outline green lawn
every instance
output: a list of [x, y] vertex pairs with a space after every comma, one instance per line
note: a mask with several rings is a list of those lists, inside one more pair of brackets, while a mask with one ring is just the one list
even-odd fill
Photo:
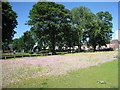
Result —
[[0, 55], [4, 56], [8, 56], [19, 55], [31, 55], [28, 53], [14, 53], [16, 54], [10, 53], [1, 53]]
[[[116, 59], [115, 61], [109, 62], [96, 66], [92, 66], [87, 68], [81, 69], [74, 71], [72, 71], [65, 75], [53, 76], [43, 76], [38, 78], [34, 78], [27, 80], [29, 79], [25, 80], [27, 79], [22, 80], [18, 83], [14, 83], [11, 85], [7, 87], [11, 88], [9, 87], [18, 88], [26, 88], [24, 87], [31, 88], [117, 88], [118, 86], [118, 62]], [[103, 84], [99, 83], [104, 80], [105, 84]], [[98, 82], [96, 81], [100, 81], [100, 82]]]

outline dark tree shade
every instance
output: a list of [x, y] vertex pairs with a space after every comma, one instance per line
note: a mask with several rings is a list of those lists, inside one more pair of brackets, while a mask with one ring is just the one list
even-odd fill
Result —
[[11, 42], [13, 37], [16, 32], [15, 33], [14, 28], [16, 28], [17, 24], [18, 24], [16, 19], [17, 17], [16, 11], [15, 13], [12, 9], [12, 6], [7, 2], [2, 2], [2, 40], [3, 44], [2, 42], [3, 47], [3, 51], [5, 49], [7, 49], [7, 45]]

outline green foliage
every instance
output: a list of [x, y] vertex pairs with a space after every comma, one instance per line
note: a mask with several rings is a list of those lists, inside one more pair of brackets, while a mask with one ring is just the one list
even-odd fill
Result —
[[33, 38], [32, 32], [28, 31], [26, 31], [23, 36], [17, 39], [14, 39], [13, 42], [13, 50], [25, 50], [25, 52], [29, 52], [31, 49], [31, 52], [35, 43], [34, 36]]
[[14, 39], [13, 42], [13, 50], [23, 50], [25, 47], [24, 48], [25, 44], [23, 39], [25, 38], [23, 36], [17, 39]]
[[[70, 11], [67, 8], [66, 10], [64, 5], [63, 5], [52, 2], [39, 2], [34, 5], [33, 6], [32, 10], [30, 10], [29, 16], [30, 20], [26, 23], [26, 25], [30, 25], [31, 27], [30, 31], [25, 32], [23, 36], [19, 39], [21, 40], [14, 40], [14, 49], [24, 49], [26, 52], [34, 50], [33, 49], [33, 47], [36, 42], [38, 43], [38, 49], [40, 50], [45, 49], [49, 46], [49, 50], [52, 51], [52, 54], [56, 54], [55, 46], [59, 47], [58, 48], [59, 53], [60, 52], [64, 51], [62, 49], [63, 46], [68, 47], [70, 47], [70, 49], [75, 46], [78, 46], [78, 51], [82, 51], [80, 47], [84, 44], [88, 46], [88, 47], [91, 46], [95, 49], [93, 50], [96, 51], [96, 46], [100, 46], [98, 47], [105, 46], [109, 43], [110, 40], [112, 35], [112, 15], [107, 11], [103, 12], [103, 11], [96, 13], [98, 14], [93, 14], [90, 10], [89, 8], [82, 6], [74, 8]], [[3, 43], [7, 45], [7, 42]]]
[[34, 37], [30, 31], [26, 31], [23, 36], [23, 38], [25, 50], [26, 51], [32, 50], [34, 45], [35, 45]]
[[5, 50], [9, 49], [8, 46], [9, 43], [11, 43], [13, 37], [16, 32], [15, 33], [14, 28], [16, 28], [17, 24], [17, 19], [16, 21], [17, 16], [16, 12], [12, 10], [12, 6], [7, 2], [2, 2], [2, 46], [3, 50]]
[[112, 25], [111, 20], [112, 22], [112, 17], [110, 13], [106, 11], [107, 12], [100, 11], [102, 12], [98, 12], [95, 16], [94, 14], [94, 18], [93, 16], [90, 22], [91, 22], [88, 26], [87, 24], [88, 32], [88, 38], [89, 36], [88, 44], [91, 46], [93, 46], [95, 52], [96, 50], [96, 46], [102, 47], [100, 46], [106, 46], [106, 44], [108, 44], [111, 38], [112, 34]]
[[75, 37], [77, 38], [76, 42], [77, 40], [78, 47], [78, 51], [81, 51], [82, 42], [84, 41], [86, 35], [85, 31], [86, 33], [86, 25], [90, 23], [88, 23], [90, 20], [90, 9], [86, 8], [88, 7], [81, 6], [79, 7], [73, 8], [71, 11], [71, 19], [73, 24], [76, 31], [76, 36]]
[[31, 15], [29, 17], [30, 19], [27, 24], [32, 26], [31, 30], [35, 32], [37, 37], [41, 40], [44, 45], [48, 44], [51, 49], [54, 55], [55, 53], [55, 47], [57, 43], [58, 41], [59, 43], [58, 38], [61, 42], [62, 39], [63, 31], [67, 29], [65, 28], [68, 24], [69, 20], [68, 17], [69, 19], [69, 10], [65, 9], [65, 7], [63, 5], [54, 3], [55, 2], [38, 2], [37, 4], [33, 5], [33, 7], [29, 14]]
[[98, 45], [101, 46], [105, 45], [109, 43], [111, 38], [112, 38], [112, 32], [113, 34], [112, 29], [112, 25], [113, 27], [112, 22], [112, 15], [107, 11], [103, 12], [102, 10], [101, 12], [99, 12], [96, 14], [99, 19], [100, 19], [99, 26], [100, 27], [99, 30], [100, 33], [99, 36], [98, 40], [99, 38]]
[[80, 7], [75, 8], [74, 7], [71, 11], [72, 22], [74, 26], [76, 29], [78, 37], [77, 36], [78, 40], [78, 47], [80, 48], [83, 42], [86, 42], [88, 46], [92, 46], [94, 48], [94, 52], [96, 50], [96, 46], [99, 46], [100, 47], [104, 45], [105, 47], [107, 43], [108, 44], [111, 38], [112, 34], [112, 25], [111, 20], [112, 22], [112, 16], [108, 11], [104, 12], [102, 11], [97, 13], [96, 15], [89, 11], [91, 10], [83, 6]]

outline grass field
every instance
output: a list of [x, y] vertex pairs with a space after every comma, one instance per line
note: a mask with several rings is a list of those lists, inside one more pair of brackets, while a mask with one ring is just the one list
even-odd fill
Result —
[[[95, 53], [74, 54], [64, 55], [59, 55], [43, 57], [34, 57], [24, 58], [5, 60], [1, 60], [3, 69], [2, 75], [3, 73], [3, 82], [2, 87], [11, 88], [56, 88], [117, 88], [118, 86], [118, 62], [116, 59], [117, 52], [99, 52]], [[103, 81], [103, 85], [102, 83]]]
[[[23, 87], [26, 88], [24, 87], [33, 88], [118, 88], [118, 70], [117, 66], [118, 64], [117, 60], [115, 61], [109, 62], [96, 66], [92, 66], [87, 68], [76, 70], [78, 71], [72, 71], [65, 75], [55, 76], [46, 76], [38, 78], [32, 78], [28, 80], [25, 79], [21, 81], [18, 83], [14, 83], [7, 87], [14, 87], [19, 88]], [[102, 84], [99, 82], [98, 82], [99, 80], [102, 81], [106, 82]]]

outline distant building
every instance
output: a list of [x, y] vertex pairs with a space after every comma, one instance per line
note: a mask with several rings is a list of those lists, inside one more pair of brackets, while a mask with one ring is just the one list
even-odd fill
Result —
[[114, 49], [112, 50], [120, 50], [120, 41], [116, 39], [115, 40], [111, 40], [109, 46], [110, 47]]
[[[108, 44], [105, 45], [107, 46], [101, 46], [100, 50], [101, 49], [113, 48], [111, 49], [115, 50], [120, 50], [120, 41], [117, 40], [119, 39], [114, 39], [116, 40], [110, 40], [110, 43]], [[97, 45], [97, 51], [99, 49]]]

